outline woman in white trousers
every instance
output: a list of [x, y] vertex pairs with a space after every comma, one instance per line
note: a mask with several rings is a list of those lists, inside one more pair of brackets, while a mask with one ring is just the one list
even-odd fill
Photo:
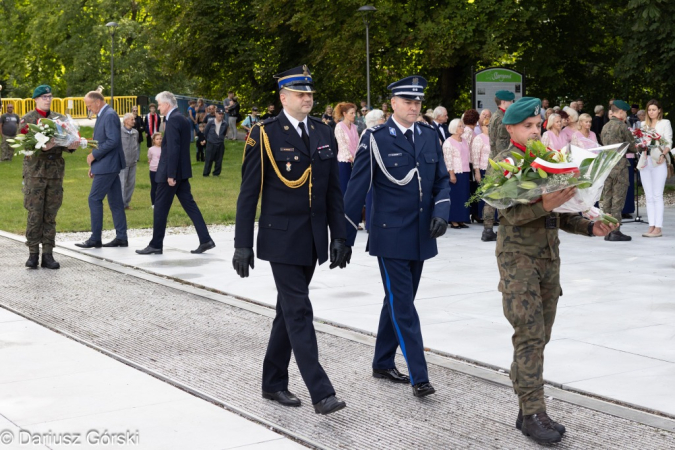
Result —
[[649, 227], [648, 232], [643, 234], [644, 237], [662, 237], [662, 232], [664, 209], [663, 194], [667, 177], [667, 166], [670, 161], [670, 151], [672, 147], [673, 132], [670, 121], [663, 118], [663, 112], [660, 104], [657, 100], [653, 99], [647, 103], [647, 119], [642, 123], [642, 127], [649, 127], [655, 129], [665, 142], [661, 150], [661, 154], [656, 160], [647, 153], [647, 165], [640, 172], [641, 180], [645, 194]]

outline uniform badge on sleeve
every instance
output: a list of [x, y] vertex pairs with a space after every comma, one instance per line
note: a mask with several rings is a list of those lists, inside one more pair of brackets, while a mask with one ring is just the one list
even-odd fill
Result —
[[246, 142], [246, 146], [247, 145], [252, 147], [255, 146], [256, 142], [255, 140], [250, 137], [249, 137]]
[[389, 127], [389, 129], [390, 135], [395, 136], [396, 136], [396, 132], [395, 128], [391, 127]]

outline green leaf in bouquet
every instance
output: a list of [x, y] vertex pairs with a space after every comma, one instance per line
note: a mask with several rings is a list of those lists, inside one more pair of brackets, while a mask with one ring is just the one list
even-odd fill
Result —
[[542, 178], [547, 178], [548, 176], [548, 175], [543, 169], [539, 168], [537, 170], [538, 175]]
[[568, 179], [569, 185], [573, 185], [578, 183], [580, 181], [575, 177], [571, 177]]
[[524, 158], [524, 156], [520, 153], [515, 151], [511, 151], [511, 153], [514, 159], [519, 160], [523, 160]]
[[586, 189], [592, 186], [592, 183], [590, 182], [583, 182], [576, 187], [579, 189]]
[[30, 130], [36, 132], [36, 133], [39, 132], [43, 131], [39, 128], [39, 126], [35, 124], [30, 123], [32, 124], [28, 124]]
[[501, 169], [501, 168], [498, 163], [491, 159], [489, 159], [489, 162], [491, 166], [494, 170], [500, 171]]
[[514, 166], [508, 163], [502, 161], [497, 164], [504, 170], [514, 173], [517, 171], [517, 168]]
[[489, 193], [485, 196], [488, 198], [495, 200], [503, 199], [504, 197], [503, 193], [499, 191], [495, 191], [490, 193]]
[[581, 175], [586, 175], [594, 160], [594, 158], [585, 158], [581, 163], [579, 167], [579, 168]]

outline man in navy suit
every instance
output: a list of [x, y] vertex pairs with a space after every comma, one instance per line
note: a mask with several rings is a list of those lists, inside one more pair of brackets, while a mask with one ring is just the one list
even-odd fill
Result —
[[[98, 142], [98, 148], [93, 150], [87, 157], [87, 161], [90, 167], [88, 176], [93, 179], [91, 190], [88, 200], [90, 209], [92, 234], [88, 240], [74, 245], [83, 248], [102, 247], [127, 247], [127, 225], [119, 173], [126, 165], [121, 139], [121, 128], [119, 116], [110, 106], [106, 104], [103, 95], [97, 91], [90, 91], [83, 99], [88, 110], [97, 115], [93, 138]], [[101, 240], [103, 216], [103, 199], [107, 196], [116, 232], [116, 238], [103, 245]]]
[[[424, 122], [416, 122], [427, 82], [420, 76], [410, 76], [388, 86], [392, 93], [391, 103], [394, 113], [386, 123], [366, 130], [357, 151], [352, 174], [344, 199], [348, 246], [353, 246], [366, 194], [371, 188], [373, 197], [367, 250], [378, 259], [385, 295], [379, 324], [373, 363], [373, 376], [398, 383], [411, 383], [415, 397], [422, 397], [436, 392], [429, 381], [419, 318], [413, 302], [419, 285], [424, 261], [437, 255], [436, 239], [446, 233], [449, 210], [449, 176], [444, 161], [439, 138], [435, 129]], [[399, 345], [408, 366], [409, 377], [400, 373], [395, 366], [395, 354]]]
[[180, 203], [192, 221], [198, 235], [200, 244], [192, 253], [202, 253], [215, 247], [201, 213], [192, 196], [189, 180], [192, 176], [190, 156], [190, 145], [193, 128], [190, 121], [178, 111], [176, 98], [172, 93], [165, 91], [157, 94], [156, 99], [160, 113], [164, 116], [165, 132], [162, 142], [160, 160], [155, 176], [157, 184], [153, 223], [153, 237], [148, 246], [141, 250], [136, 250], [136, 254], [163, 254], [163, 241], [165, 234], [168, 215], [173, 202], [174, 197], [178, 197]]
[[348, 256], [345, 244], [344, 211], [338, 176], [337, 145], [330, 127], [317, 118], [307, 116], [313, 105], [314, 86], [307, 66], [300, 66], [277, 75], [280, 99], [284, 109], [280, 114], [253, 126], [245, 146], [241, 188], [237, 204], [233, 265], [240, 277], [248, 277], [250, 268], [254, 268], [254, 223], [259, 199], [261, 204], [257, 242], [258, 258], [269, 261], [278, 292], [276, 311], [262, 371], [262, 397], [290, 407], [300, 406], [300, 400], [288, 390], [289, 377], [288, 370], [291, 354], [295, 357], [301, 375], [309, 391], [316, 414], [331, 414], [347, 406], [335, 396], [335, 391], [319, 360], [309, 288], [317, 262], [322, 265], [330, 256], [331, 268], [347, 266]]

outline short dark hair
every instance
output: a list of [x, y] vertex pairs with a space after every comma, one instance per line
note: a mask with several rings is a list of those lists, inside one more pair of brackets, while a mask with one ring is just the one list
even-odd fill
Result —
[[154, 103], [150, 103], [148, 106], [148, 108], [154, 107], [157, 108], [157, 105]]
[[473, 109], [469, 109], [464, 112], [464, 114], [463, 121], [465, 125], [473, 125], [477, 124], [480, 115], [479, 114], [477, 110]]

